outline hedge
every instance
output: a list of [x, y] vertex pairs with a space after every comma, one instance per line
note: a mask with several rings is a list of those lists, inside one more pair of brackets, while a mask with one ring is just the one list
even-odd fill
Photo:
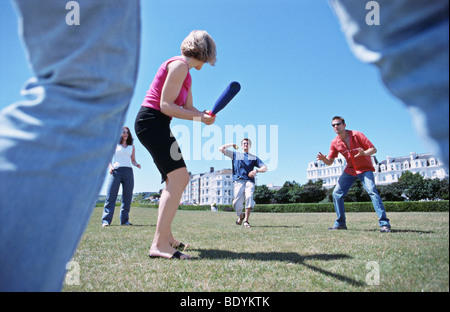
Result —
[[[394, 202], [383, 202], [384, 205], [387, 212], [449, 212], [449, 200], [444, 200], [442, 201], [416, 201]], [[333, 203], [298, 203], [296, 204], [257, 204], [253, 210], [256, 212], [267, 212], [272, 213], [277, 212], [282, 213], [305, 212], [335, 212]], [[371, 202], [345, 202], [345, 208], [346, 212], [372, 212], [375, 211]], [[179, 210], [211, 210], [210, 205], [180, 205]], [[217, 207], [219, 211], [232, 211], [231, 205], [218, 205]], [[157, 208], [157, 205], [153, 204], [141, 204], [140, 207], [153, 208]]]

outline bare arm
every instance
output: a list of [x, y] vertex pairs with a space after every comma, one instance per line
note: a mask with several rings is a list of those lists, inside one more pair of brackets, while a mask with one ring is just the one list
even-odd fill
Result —
[[329, 166], [334, 162], [334, 158], [329, 158], [321, 153], [320, 151], [319, 154], [317, 156], [317, 160], [319, 160], [323, 162], [328, 166]]
[[254, 178], [258, 172], [259, 173], [267, 172], [268, 169], [266, 165], [265, 165], [259, 168], [253, 168], [255, 169], [251, 171], [248, 176], [251, 178]]
[[110, 162], [109, 164], [109, 173], [112, 174], [114, 170], [114, 168]]
[[132, 164], [140, 169], [141, 167], [141, 165], [136, 162], [135, 155], [135, 148], [133, 144], [133, 148], [131, 158], [131, 162]]
[[370, 156], [376, 153], [377, 151], [378, 150], [374, 147], [372, 147], [366, 150], [365, 150], [362, 148], [358, 148], [358, 152], [355, 156], [355, 157], [364, 156]]
[[226, 144], [220, 147], [219, 150], [220, 152], [224, 154], [226, 153], [226, 149], [232, 146], [236, 149], [238, 149], [238, 146], [236, 144], [232, 143], [227, 143], [229, 144]]
[[191, 111], [199, 113], [205, 113], [205, 111], [202, 112], [197, 109], [193, 106], [193, 100], [192, 91], [190, 88], [185, 105], [182, 107], [184, 108]]
[[256, 169], [255, 167], [255, 169], [258, 173], [262, 173], [267, 172], [268, 169], [266, 165], [265, 165], [261, 167]]

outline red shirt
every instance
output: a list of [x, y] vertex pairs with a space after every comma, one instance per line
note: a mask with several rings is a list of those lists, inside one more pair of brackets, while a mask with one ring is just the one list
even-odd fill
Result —
[[328, 156], [329, 159], [333, 159], [337, 157], [340, 152], [345, 158], [347, 162], [347, 165], [344, 171], [348, 174], [355, 176], [358, 174], [368, 171], [375, 171], [370, 156], [364, 156], [354, 157], [358, 152], [357, 148], [361, 147], [366, 150], [374, 146], [368, 139], [364, 134], [358, 131], [346, 130], [349, 136], [349, 148], [346, 144], [338, 135], [332, 140]]

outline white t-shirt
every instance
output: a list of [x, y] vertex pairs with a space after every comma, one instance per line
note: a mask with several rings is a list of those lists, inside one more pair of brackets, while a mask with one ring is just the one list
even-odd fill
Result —
[[113, 168], [116, 169], [120, 167], [130, 167], [132, 166], [131, 161], [131, 157], [133, 149], [133, 145], [128, 145], [125, 149], [121, 144], [117, 144], [115, 153], [113, 157], [114, 162], [113, 163]]

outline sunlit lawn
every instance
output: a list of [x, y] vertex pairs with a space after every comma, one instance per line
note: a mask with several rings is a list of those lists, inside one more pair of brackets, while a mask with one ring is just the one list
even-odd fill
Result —
[[148, 258], [147, 253], [155, 231], [157, 210], [148, 208], [132, 208], [130, 220], [134, 226], [118, 226], [118, 211], [111, 227], [101, 228], [100, 223], [102, 207], [96, 209], [74, 257], [80, 268], [79, 285], [65, 285], [64, 291], [93, 291], [212, 292], [220, 291], [277, 292], [329, 291], [384, 292], [449, 291], [449, 213], [388, 213], [393, 229], [392, 233], [384, 234], [379, 232], [375, 213], [347, 213], [347, 231], [328, 231], [327, 228], [333, 224], [335, 213], [253, 213], [250, 220], [253, 227], [249, 229], [235, 225], [235, 214], [230, 212], [190, 211], [178, 211], [173, 224], [173, 232], [178, 239], [193, 246], [187, 252], [200, 259], [187, 261], [156, 259]]

